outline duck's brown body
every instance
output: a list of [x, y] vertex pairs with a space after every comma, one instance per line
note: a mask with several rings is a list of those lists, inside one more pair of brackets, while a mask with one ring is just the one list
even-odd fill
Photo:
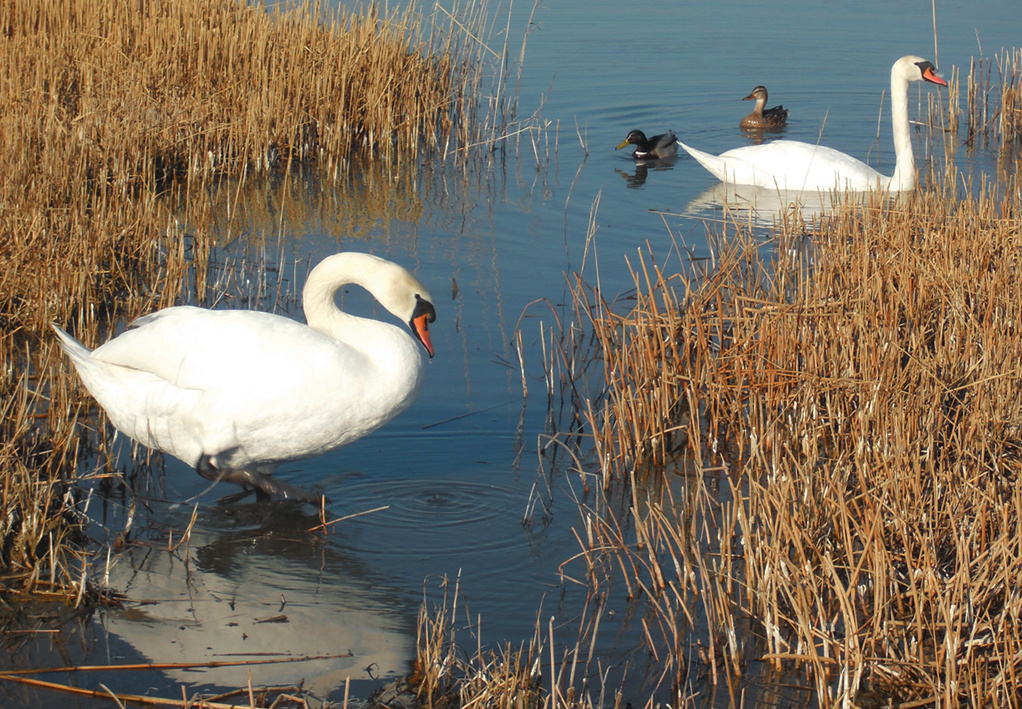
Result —
[[758, 85], [744, 100], [756, 100], [755, 109], [740, 122], [742, 129], [751, 130], [773, 129], [785, 127], [789, 111], [781, 106], [773, 107], [768, 109], [764, 108], [768, 98], [767, 88]]

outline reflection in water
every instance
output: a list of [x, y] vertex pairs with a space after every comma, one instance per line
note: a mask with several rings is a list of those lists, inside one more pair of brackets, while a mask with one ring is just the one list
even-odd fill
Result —
[[415, 171], [390, 167], [372, 160], [350, 162], [345, 173], [328, 177], [310, 167], [297, 167], [288, 175], [273, 175], [266, 179], [247, 180], [239, 187], [238, 181], [225, 181], [219, 188], [208, 193], [210, 229], [215, 232], [221, 245], [228, 245], [242, 238], [247, 248], [264, 246], [271, 237], [303, 238], [310, 235], [325, 234], [357, 240], [386, 238], [397, 224], [420, 221], [425, 211], [430, 184], [419, 179]]
[[200, 510], [199, 518], [207, 521], [193, 529], [189, 539], [180, 536], [188, 520], [178, 514], [171, 524], [178, 530], [169, 539], [130, 547], [111, 560], [109, 582], [138, 601], [123, 611], [107, 612], [104, 625], [108, 634], [130, 645], [140, 655], [154, 663], [194, 663], [256, 659], [268, 656], [332, 656], [320, 661], [168, 671], [169, 678], [189, 684], [244, 687], [250, 671], [255, 684], [296, 684], [301, 681], [316, 694], [325, 697], [343, 687], [348, 676], [354, 681], [398, 676], [407, 672], [414, 655], [414, 628], [409, 620], [413, 613], [398, 593], [388, 591], [382, 579], [362, 562], [343, 554], [320, 533], [309, 531], [319, 520], [300, 515], [295, 507], [256, 504], [247, 506]]
[[812, 191], [792, 191], [723, 183], [718, 182], [689, 202], [684, 213], [689, 216], [721, 219], [726, 215], [730, 221], [747, 222], [758, 227], [769, 227], [779, 224], [796, 215], [808, 224], [824, 216], [827, 210], [840, 203], [858, 201], [865, 197], [866, 193], [853, 193], [847, 192], [836, 195]]
[[677, 157], [669, 157], [671, 158], [653, 159], [638, 159], [634, 160], [634, 172], [629, 172], [619, 168], [615, 168], [616, 172], [625, 179], [629, 188], [637, 188], [643, 186], [647, 179], [650, 170], [656, 172], [672, 170], [677, 161]]
[[743, 127], [742, 132], [751, 143], [757, 145], [762, 144], [766, 138], [771, 138], [778, 134], [785, 133], [786, 124], [779, 126], [771, 126], [752, 128]]

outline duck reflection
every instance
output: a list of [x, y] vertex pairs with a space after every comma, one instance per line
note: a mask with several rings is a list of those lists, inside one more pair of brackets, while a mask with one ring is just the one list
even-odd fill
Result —
[[630, 171], [619, 168], [615, 168], [616, 173], [622, 177], [626, 182], [629, 188], [639, 188], [643, 186], [647, 179], [650, 172], [667, 171], [672, 170], [677, 160], [677, 156], [658, 159], [638, 159], [634, 160], [634, 168]]

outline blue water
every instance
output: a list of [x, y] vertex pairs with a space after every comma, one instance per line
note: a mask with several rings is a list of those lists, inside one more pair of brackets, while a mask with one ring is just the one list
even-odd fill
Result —
[[[135, 599], [157, 599], [156, 605], [102, 613], [79, 628], [76, 649], [39, 646], [11, 662], [46, 664], [65, 659], [108, 661], [207, 659], [218, 652], [280, 651], [298, 654], [352, 651], [353, 657], [253, 672], [253, 682], [307, 679], [337, 701], [349, 675], [363, 695], [382, 677], [401, 675], [414, 653], [415, 614], [423, 596], [441, 601], [440, 579], [461, 579], [460, 623], [481, 621], [482, 644], [518, 643], [554, 617], [560, 643], [574, 644], [586, 589], [561, 579], [560, 566], [575, 554], [581, 475], [539, 454], [550, 431], [538, 334], [566, 317], [566, 276], [580, 270], [609, 295], [627, 290], [631, 281], [624, 261], [649, 248], [661, 262], [679, 264], [674, 243], [707, 257], [707, 225], [690, 206], [715, 180], [687, 156], [643, 171], [618, 144], [633, 127], [653, 134], [671, 128], [686, 142], [714, 153], [749, 142], [737, 125], [751, 105], [740, 100], [758, 83], [792, 111], [784, 137], [831, 145], [890, 173], [894, 163], [886, 92], [891, 62], [906, 53], [935, 58], [931, 5], [922, 2], [878, 3], [647, 2], [640, 5], [597, 0], [585, 4], [550, 1], [539, 6], [528, 38], [518, 115], [537, 114], [546, 126], [494, 155], [459, 164], [428, 164], [414, 174], [395, 176], [385, 166], [364, 166], [342, 186], [295, 180], [288, 198], [310, 205], [281, 223], [252, 212], [248, 226], [220, 251], [226, 261], [284, 258], [281, 288], [296, 293], [309, 263], [339, 249], [370, 250], [407, 266], [431, 289], [439, 318], [431, 328], [436, 352], [417, 403], [382, 430], [332, 455], [287, 465], [278, 474], [296, 483], [321, 485], [331, 500], [329, 518], [382, 509], [335, 525], [329, 534], [310, 532], [311, 512], [244, 506], [225, 512], [193, 471], [169, 459], [150, 510], [137, 509], [134, 536], [152, 545], [114, 554], [109, 581]], [[1022, 13], [1016, 1], [1000, 0], [976, 6], [937, 7], [938, 66], [945, 78], [983, 51], [988, 56], [1022, 38]], [[202, 687], [245, 682], [238, 671], [209, 670], [124, 678], [103, 675], [109, 685], [179, 697], [176, 681]], [[616, 587], [610, 600], [620, 611], [601, 633], [599, 651], [611, 666], [643, 641]], [[128, 501], [97, 497], [89, 505], [99, 538], [123, 528]], [[172, 504], [198, 494], [198, 524], [189, 545], [167, 555], [167, 528], [179, 539], [194, 506]], [[915, 155], [944, 157], [944, 136], [919, 133]], [[530, 7], [521, 4], [513, 12], [511, 52], [516, 57]], [[525, 399], [512, 340], [521, 326], [529, 394]], [[957, 151], [966, 169], [991, 170], [996, 156]], [[253, 623], [276, 612], [284, 594], [288, 626]], [[369, 313], [369, 299], [352, 292], [343, 305]], [[458, 638], [473, 652], [477, 638], [464, 627]], [[632, 704], [644, 704], [641, 685], [631, 682]], [[6, 704], [35, 703], [12, 694]], [[922, 106], [936, 87], [920, 90]]]

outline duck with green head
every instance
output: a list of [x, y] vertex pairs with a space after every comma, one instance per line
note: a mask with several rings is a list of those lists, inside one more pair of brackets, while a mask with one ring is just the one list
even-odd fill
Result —
[[634, 159], [659, 159], [677, 156], [677, 140], [675, 134], [671, 131], [649, 138], [640, 130], [631, 130], [625, 139], [616, 149], [620, 149], [630, 144], [637, 146], [632, 155]]

